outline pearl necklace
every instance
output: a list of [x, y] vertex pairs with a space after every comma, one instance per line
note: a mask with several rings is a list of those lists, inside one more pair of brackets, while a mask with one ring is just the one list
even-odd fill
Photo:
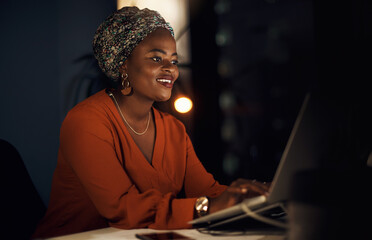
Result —
[[119, 106], [119, 105], [113, 93], [109, 91], [107, 91], [107, 94], [114, 100], [115, 104], [118, 109], [121, 116], [124, 121], [133, 132], [137, 135], [144, 135], [147, 131], [149, 127], [150, 119], [150, 110], [149, 113], [146, 129], [142, 132], [138, 132], [133, 129], [127, 121], [122, 112], [120, 107]]

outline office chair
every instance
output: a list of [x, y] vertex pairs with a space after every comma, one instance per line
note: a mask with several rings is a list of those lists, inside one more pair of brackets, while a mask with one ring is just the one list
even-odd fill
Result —
[[1, 196], [1, 207], [4, 208], [0, 212], [2, 215], [2, 227], [3, 229], [2, 236], [9, 236], [9, 239], [30, 239], [31, 236], [38, 222], [44, 214], [46, 210], [46, 208], [34, 185], [30, 176], [18, 151], [12, 144], [5, 140], [0, 139], [0, 158], [2, 167]]

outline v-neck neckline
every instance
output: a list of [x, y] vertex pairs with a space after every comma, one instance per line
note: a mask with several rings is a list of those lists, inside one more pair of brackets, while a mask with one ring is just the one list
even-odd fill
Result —
[[161, 166], [161, 160], [164, 153], [164, 128], [163, 123], [160, 119], [161, 117], [159, 113], [152, 105], [151, 110], [153, 113], [154, 120], [155, 136], [154, 146], [152, 155], [151, 164], [147, 159], [131, 135], [128, 128], [126, 127], [124, 122], [122, 119], [118, 109], [117, 108], [111, 97], [105, 94], [110, 102], [110, 108], [115, 109], [114, 113], [116, 118], [119, 119], [119, 122], [122, 129], [127, 138], [130, 142], [130, 144], [138, 154], [135, 155], [140, 156], [140, 160], [145, 162], [144, 166], [147, 166], [153, 170], [158, 169], [158, 166]]
[[135, 145], [135, 151], [137, 151], [141, 157], [141, 161], [145, 161], [145, 166], [147, 166], [153, 170], [159, 169], [159, 167], [161, 164], [161, 160], [163, 155], [164, 149], [164, 134], [163, 132], [164, 130], [162, 121], [160, 121], [160, 116], [158, 112], [152, 106], [153, 116], [154, 116], [155, 138], [153, 152], [152, 156], [151, 163], [147, 160], [145, 156], [142, 152], [137, 144], [134, 140], [129, 131], [122, 122], [124, 129], [126, 135], [127, 133], [130, 137], [131, 145]]

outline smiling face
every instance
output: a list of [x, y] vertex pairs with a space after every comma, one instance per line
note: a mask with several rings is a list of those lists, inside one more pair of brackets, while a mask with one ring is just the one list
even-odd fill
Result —
[[140, 97], [152, 101], [165, 101], [170, 98], [173, 85], [179, 75], [179, 71], [177, 66], [178, 60], [176, 49], [176, 42], [168, 30], [160, 28], [149, 34], [142, 42], [141, 42], [136, 46], [129, 57], [122, 66], [120, 72], [128, 74], [128, 78], [134, 91], [133, 96]]

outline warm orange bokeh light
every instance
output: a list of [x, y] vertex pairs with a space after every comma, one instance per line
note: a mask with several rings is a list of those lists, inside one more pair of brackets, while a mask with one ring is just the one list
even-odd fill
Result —
[[192, 108], [193, 104], [191, 100], [189, 98], [185, 97], [181, 97], [177, 99], [176, 99], [174, 103], [174, 106], [177, 112], [184, 113], [185, 113], [189, 112]]

